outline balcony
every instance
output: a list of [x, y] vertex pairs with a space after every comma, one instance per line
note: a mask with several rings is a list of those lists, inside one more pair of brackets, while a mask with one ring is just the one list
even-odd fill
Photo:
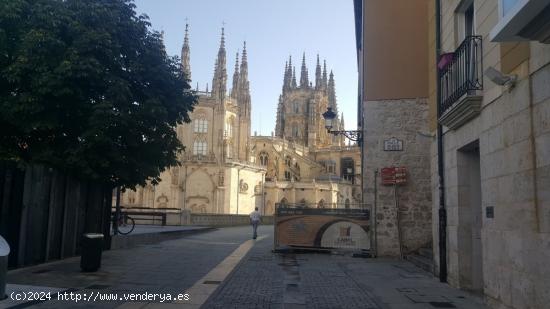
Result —
[[438, 109], [439, 122], [451, 129], [456, 129], [475, 117], [480, 113], [482, 96], [480, 94], [483, 87], [482, 36], [468, 36], [460, 45], [445, 64], [442, 65], [439, 72], [440, 94], [440, 105]]
[[185, 162], [206, 163], [215, 163], [217, 162], [214, 153], [206, 154], [196, 154], [186, 153], [182, 156], [181, 160]]

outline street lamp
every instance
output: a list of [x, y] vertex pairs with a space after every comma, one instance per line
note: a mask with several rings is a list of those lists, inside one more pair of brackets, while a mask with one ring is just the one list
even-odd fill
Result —
[[337, 114], [333, 112], [331, 107], [328, 107], [326, 112], [322, 114], [325, 122], [325, 127], [328, 133], [335, 135], [343, 135], [352, 141], [354, 141], [361, 145], [363, 138], [362, 131], [358, 130], [332, 130], [333, 126], [333, 121]]

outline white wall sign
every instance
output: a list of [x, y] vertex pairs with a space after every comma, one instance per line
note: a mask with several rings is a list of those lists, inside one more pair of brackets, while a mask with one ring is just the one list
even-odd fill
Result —
[[387, 140], [384, 140], [384, 151], [403, 151], [403, 141], [398, 139], [394, 137], [391, 138]]

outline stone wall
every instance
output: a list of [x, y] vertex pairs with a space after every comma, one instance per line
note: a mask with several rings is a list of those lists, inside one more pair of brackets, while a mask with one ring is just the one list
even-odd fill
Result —
[[[491, 95], [484, 96], [483, 107], [481, 114], [461, 127], [444, 133], [445, 188], [447, 215], [447, 249], [448, 281], [452, 286], [483, 291], [487, 303], [494, 308], [545, 308], [550, 301], [550, 197], [550, 87], [550, 66], [547, 59], [546, 65], [530, 66], [531, 74], [522, 75], [514, 88], [502, 88], [496, 99]], [[473, 143], [479, 143], [479, 176], [481, 184], [480, 227], [481, 258], [478, 266], [467, 249], [475, 239], [464, 235], [464, 231], [470, 228], [475, 218], [464, 211], [471, 198], [462, 176], [466, 169], [463, 158], [464, 149]], [[437, 212], [436, 156], [432, 156], [434, 201], [433, 212]], [[434, 254], [437, 270], [439, 263], [437, 245], [434, 245]], [[535, 42], [531, 44], [532, 57], [539, 50]], [[481, 273], [480, 286], [476, 287], [476, 273]], [[487, 215], [487, 208], [494, 209], [494, 216]], [[529, 73], [526, 63], [519, 69]], [[437, 224], [433, 225], [433, 234], [437, 237]], [[531, 58], [532, 64], [541, 58]], [[435, 155], [435, 140], [431, 152]], [[541, 47], [540, 50], [549, 51], [548, 47]]]
[[[249, 215], [235, 215], [213, 214], [191, 214], [190, 224], [195, 225], [208, 226], [219, 227], [223, 226], [227, 226], [250, 225], [250, 219]], [[262, 225], [272, 225], [274, 221], [272, 216], [262, 216]]]
[[[172, 226], [183, 225], [194, 225], [218, 227], [225, 226], [231, 226], [246, 225], [250, 224], [248, 214], [239, 215], [231, 214], [206, 214], [192, 213], [188, 210], [166, 209], [156, 209], [155, 212], [159, 214], [166, 214], [166, 225]], [[161, 225], [162, 220], [161, 216], [142, 215], [132, 214], [131, 217], [134, 218], [136, 224], [155, 225]], [[273, 224], [273, 216], [262, 216], [262, 224], [269, 225]], [[137, 212], [151, 213], [151, 209], [125, 209], [128, 211], [136, 213]]]
[[[365, 130], [364, 177], [364, 201], [369, 209], [374, 209], [375, 194], [377, 198], [376, 209], [376, 241], [378, 254], [382, 256], [399, 256], [399, 249], [397, 219], [398, 213], [401, 230], [402, 244], [404, 253], [416, 250], [421, 247], [431, 245], [431, 215], [430, 164], [429, 149], [432, 138], [428, 133], [428, 108], [426, 99], [404, 99], [400, 100], [368, 101], [364, 103]], [[396, 209], [395, 187], [382, 185], [379, 173], [377, 179], [378, 185], [375, 193], [375, 171], [379, 172], [383, 167], [402, 166], [408, 168], [407, 183], [398, 187], [397, 192], [400, 209]], [[384, 141], [393, 137], [403, 141], [403, 151], [384, 151]]]

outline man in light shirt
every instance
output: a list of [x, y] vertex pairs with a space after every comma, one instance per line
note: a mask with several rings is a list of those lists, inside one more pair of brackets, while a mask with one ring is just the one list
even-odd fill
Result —
[[261, 216], [257, 206], [254, 211], [250, 213], [250, 223], [252, 224], [253, 228], [253, 239], [256, 239], [257, 237], [257, 228], [259, 224], [261, 221]]

